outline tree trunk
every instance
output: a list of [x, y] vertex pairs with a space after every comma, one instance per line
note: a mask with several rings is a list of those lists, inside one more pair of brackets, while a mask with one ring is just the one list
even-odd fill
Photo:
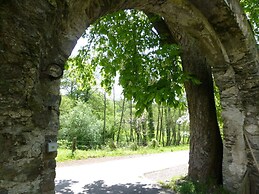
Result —
[[181, 135], [181, 131], [182, 125], [180, 124], [178, 124], [177, 136], [177, 140], [176, 145], [180, 145], [181, 144], [181, 140], [182, 136]]
[[177, 122], [176, 117], [176, 110], [174, 110], [173, 115], [174, 116], [174, 120], [172, 128], [172, 137], [173, 145], [176, 145], [176, 137], [177, 139], [176, 134], [176, 120]]
[[120, 121], [120, 122], [117, 135], [117, 145], [119, 142], [121, 129], [122, 127], [122, 123], [124, 115], [125, 106], [125, 102], [126, 98], [124, 97], [123, 101], [122, 110]]
[[187, 129], [186, 131], [187, 125], [187, 124], [185, 121], [183, 124], [182, 122], [182, 127], [183, 137], [182, 135], [183, 141], [182, 139], [183, 144], [187, 144], [186, 139], [186, 133]]
[[216, 183], [221, 184], [222, 182], [222, 169], [223, 147], [217, 120], [217, 118], [214, 97], [213, 80], [210, 66], [207, 64], [206, 59], [201, 52], [196, 50], [196, 44], [194, 44], [188, 50], [186, 49], [182, 56], [183, 67], [185, 72], [189, 73], [197, 77], [201, 84], [194, 84], [190, 82], [186, 82], [185, 85], [190, 116], [190, 147], [189, 170], [189, 177], [195, 180], [205, 182], [213, 179]]
[[141, 143], [141, 125], [138, 123], [140, 123], [138, 119], [135, 118], [135, 123], [134, 121], [135, 126], [134, 124], [135, 131], [137, 138], [136, 137], [137, 141], [137, 144], [140, 145]]
[[171, 126], [172, 128], [171, 123], [172, 125], [171, 118], [171, 111], [170, 107], [166, 107], [168, 108], [166, 109], [165, 110], [166, 115], [165, 113], [166, 123], [166, 146], [170, 146], [171, 140]]
[[141, 124], [143, 139], [142, 140], [142, 144], [143, 146], [147, 146], [147, 134], [146, 123], [146, 119], [144, 119], [146, 118], [142, 119]]
[[105, 137], [106, 123], [106, 114], [107, 104], [106, 93], [104, 90], [104, 115], [103, 128], [103, 132], [102, 137], [103, 139], [102, 140], [104, 145], [105, 141]]
[[164, 107], [162, 106], [161, 105], [161, 109], [160, 124], [160, 133], [159, 142], [160, 144], [162, 140], [162, 144], [164, 147], [164, 135], [163, 120], [163, 116], [164, 110], [163, 112]]
[[181, 56], [184, 71], [192, 75], [194, 75], [201, 81], [201, 85], [196, 85], [189, 82], [185, 83], [185, 87], [187, 96], [188, 106], [190, 117], [190, 147], [189, 170], [188, 174], [190, 178], [204, 182], [213, 179], [220, 185], [222, 182], [222, 169], [223, 147], [217, 120], [214, 97], [214, 93], [212, 75], [210, 66], [207, 64], [206, 57], [202, 54], [207, 52], [201, 50], [202, 46], [194, 38], [188, 37], [184, 34], [179, 35], [174, 29], [169, 29], [162, 17], [160, 20], [156, 20], [153, 24], [158, 32], [163, 37], [163, 42], [170, 44], [171, 43], [180, 43], [183, 51], [184, 51]]
[[156, 140], [159, 141], [159, 137], [160, 123], [160, 105], [158, 105], [158, 111], [157, 122], [156, 135]]
[[133, 116], [132, 111], [133, 107], [132, 98], [130, 101], [130, 142], [133, 142], [134, 141], [133, 130]]
[[148, 116], [148, 136], [150, 140], [154, 138], [155, 136], [155, 131], [154, 122], [153, 113], [153, 109], [152, 104], [147, 108]]
[[[181, 141], [181, 126], [182, 128], [181, 124], [177, 123], [178, 128], [177, 131], [177, 136], [176, 145], [180, 145]], [[181, 111], [179, 108], [178, 114], [178, 118], [177, 119], [181, 117]]]
[[116, 107], [115, 92], [115, 86], [113, 86], [113, 118], [114, 122], [113, 127], [113, 132], [116, 128]]

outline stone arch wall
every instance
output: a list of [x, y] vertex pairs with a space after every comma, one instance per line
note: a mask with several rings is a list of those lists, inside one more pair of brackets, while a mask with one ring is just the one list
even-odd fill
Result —
[[[225, 140], [223, 165], [224, 185], [233, 191], [238, 190], [248, 168], [251, 179], [258, 190], [258, 175], [255, 162], [249, 151], [252, 150], [258, 162], [259, 159], [259, 99], [259, 64], [258, 51], [250, 27], [241, 10], [237, 0], [215, 0], [211, 1], [201, 0], [196, 1], [190, 0], [146, 0], [138, 1], [116, 0], [80, 0], [76, 1], [38, 0], [22, 2], [17, 0], [2, 0], [0, 8], [0, 62], [1, 66], [0, 71], [1, 76], [0, 81], [0, 154], [0, 193], [54, 193], [55, 161], [56, 153], [46, 153], [46, 144], [50, 141], [55, 141], [59, 124], [58, 120], [60, 99], [59, 92], [59, 76], [64, 64], [76, 42], [87, 26], [103, 15], [120, 9], [133, 8], [155, 13], [163, 16], [173, 35], [185, 50], [193, 50], [198, 49], [203, 52], [208, 62], [212, 66], [215, 79], [220, 88], [223, 110]], [[244, 138], [244, 130], [251, 145], [250, 150]]]

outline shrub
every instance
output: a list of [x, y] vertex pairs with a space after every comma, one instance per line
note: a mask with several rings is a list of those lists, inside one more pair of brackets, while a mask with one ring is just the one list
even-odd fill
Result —
[[79, 101], [76, 106], [75, 106], [68, 112], [63, 113], [63, 115], [61, 111], [60, 121], [61, 125], [60, 123], [61, 128], [59, 132], [59, 140], [65, 140], [71, 142], [72, 142], [74, 137], [78, 138], [77, 139], [77, 143], [78, 147], [87, 147], [92, 148], [97, 146], [101, 144], [102, 140], [102, 122], [99, 120], [93, 115], [91, 110], [89, 106]]
[[60, 139], [59, 141], [58, 139], [58, 147], [64, 149], [70, 149], [71, 147], [71, 142], [67, 141], [69, 140], [64, 139]]

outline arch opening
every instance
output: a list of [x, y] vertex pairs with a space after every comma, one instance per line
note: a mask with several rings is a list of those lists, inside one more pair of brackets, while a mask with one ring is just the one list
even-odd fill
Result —
[[[161, 56], [158, 54], [154, 53], [155, 48], [153, 47], [157, 47], [157, 43], [150, 43], [155, 45], [148, 45], [148, 42], [147, 44], [148, 52], [154, 55], [156, 54], [156, 56], [160, 58], [160, 61], [156, 62], [158, 61], [153, 60], [153, 58], [149, 59], [145, 58], [145, 61], [144, 60], [141, 65], [145, 66], [143, 67], [139, 67], [139, 70], [138, 72], [135, 68], [137, 68], [138, 64], [130, 64], [132, 63], [127, 61], [131, 61], [131, 58], [133, 54], [129, 54], [131, 53], [126, 51], [126, 52], [122, 54], [118, 53], [122, 51], [116, 51], [117, 46], [116, 44], [115, 48], [109, 50], [109, 48], [107, 47], [105, 47], [103, 52], [106, 54], [101, 53], [102, 56], [100, 60], [98, 60], [98, 64], [103, 62], [99, 62], [103, 59], [105, 64], [101, 64], [104, 72], [108, 67], [113, 70], [116, 69], [116, 71], [120, 71], [121, 70], [123, 74], [126, 68], [122, 65], [127, 66], [124, 64], [128, 62], [128, 63], [131, 67], [125, 71], [131, 71], [132, 74], [130, 76], [132, 77], [129, 77], [126, 73], [126, 87], [129, 83], [130, 82], [134, 82], [135, 87], [138, 88], [135, 90], [138, 90], [142, 92], [140, 92], [136, 94], [134, 93], [130, 93], [132, 88], [127, 88], [129, 93], [124, 95], [128, 95], [128, 100], [133, 101], [129, 99], [135, 98], [134, 101], [140, 104], [135, 106], [139, 109], [135, 108], [140, 112], [138, 113], [143, 115], [142, 116], [141, 118], [143, 119], [146, 117], [149, 117], [148, 108], [147, 106], [152, 106], [153, 102], [154, 103], [156, 95], [152, 94], [153, 91], [154, 94], [157, 90], [157, 93], [159, 93], [157, 83], [155, 82], [159, 82], [162, 77], [164, 79], [165, 76], [172, 76], [172, 73], [174, 72], [170, 72], [167, 68], [163, 73], [165, 74], [166, 73], [168, 74], [164, 75], [154, 72], [163, 71], [161, 70], [155, 69], [154, 65], [151, 67], [147, 67], [152, 63], [160, 64], [160, 62], [163, 63], [167, 63], [161, 59], [165, 56]], [[109, 57], [111, 58], [110, 61], [107, 62], [110, 64], [106, 64], [107, 52], [114, 52], [114, 55], [118, 54], [123, 56], [120, 56], [123, 64], [120, 64], [120, 62], [116, 56], [114, 57]], [[153, 38], [149, 37], [146, 37], [146, 32], [144, 32], [145, 28], [143, 29], [138, 29], [138, 34], [145, 33], [141, 35], [142, 37], [140, 38], [143, 42], [143, 36], [146, 40], [144, 41], [152, 41], [151, 39]], [[149, 131], [148, 134], [148, 140], [156, 139], [157, 142], [159, 140], [159, 144], [160, 143], [163, 143], [161, 142], [161, 136], [160, 139], [158, 138], [158, 134], [155, 138], [155, 129], [154, 128], [152, 134], [149, 134]], [[80, 52], [79, 50], [79, 55], [75, 57], [81, 58], [79, 57], [85, 58], [88, 53], [92, 51], [86, 50], [81, 50]], [[171, 145], [173, 141], [174, 142], [176, 142], [179, 140], [172, 140], [170, 136], [170, 135], [166, 138], [162, 138], [163, 139], [166, 139], [166, 142], [164, 142], [165, 140], [163, 142], [164, 145]], [[146, 99], [148, 96], [150, 99], [147, 103], [146, 101], [148, 100], [143, 101], [139, 101], [143, 98], [139, 99], [137, 95], [139, 95], [149, 92], [144, 98]], [[70, 61], [72, 65], [70, 70], [74, 71], [76, 67], [78, 67], [75, 60], [79, 60], [77, 59], [70, 59]], [[115, 142], [117, 138], [117, 144], [118, 142], [118, 132], [117, 130], [116, 134], [110, 134], [109, 137]], [[88, 97], [89, 89], [87, 84], [86, 91], [86, 98], [83, 96], [82, 100], [86, 102], [89, 100]], [[108, 84], [110, 84], [115, 78], [116, 75], [114, 73], [113, 77], [109, 74], [110, 73], [108, 70], [108, 79], [113, 79], [111, 80], [107, 80], [109, 81]], [[138, 50], [137, 52], [142, 52], [142, 56], [139, 57], [143, 57], [149, 54], [145, 53], [143, 53], [143, 49], [144, 49], [144, 52], [147, 52], [145, 48], [141, 48], [140, 51]], [[137, 85], [141, 80], [137, 81], [133, 80], [138, 78], [136, 77], [140, 77], [144, 79], [143, 83], [139, 83], [139, 85]], [[77, 98], [75, 99], [81, 98], [79, 97], [81, 96], [72, 94], [73, 90], [69, 95], [73, 98]], [[124, 51], [129, 49], [129, 47], [125, 46], [122, 47], [124, 48], [120, 48], [121, 46], [118, 48], [124, 52]], [[134, 17], [137, 15], [130, 13], [129, 14], [129, 10], [125, 13], [132, 15], [129, 17]], [[164, 98], [168, 101], [167, 96], [165, 96], [169, 94], [164, 94], [165, 95], [161, 97]], [[101, 32], [101, 35], [96, 35], [96, 32], [92, 33], [95, 34], [97, 37], [104, 36]], [[131, 31], [131, 27], [127, 29], [124, 25], [124, 30], [128, 30]], [[92, 59], [89, 62], [88, 60], [87, 63], [91, 63], [91, 61], [95, 62], [95, 59]], [[141, 144], [149, 144], [148, 142], [139, 142]], [[89, 68], [86, 63], [86, 69], [83, 69], [83, 71], [86, 70], [87, 72], [87, 68]], [[131, 115], [135, 113], [137, 111], [131, 111]], [[111, 113], [109, 113], [115, 117], [115, 112]], [[119, 124], [114, 123], [113, 122], [113, 127]], [[86, 46], [83, 47], [85, 48], [89, 48], [90, 46], [88, 45]], [[107, 44], [103, 41], [102, 40], [102, 44], [106, 45]], [[170, 82], [173, 82], [170, 78], [168, 84], [170, 84]], [[141, 138], [142, 140], [146, 139], [146, 141], [147, 141], [147, 139], [143, 137]], [[150, 126], [148, 127], [155, 128], [153, 123], [153, 126]], [[139, 48], [139, 43], [135, 46]], [[135, 74], [138, 73], [137, 76], [134, 77], [134, 73]], [[131, 37], [126, 37], [126, 41], [127, 40]], [[119, 41], [120, 39], [116, 38], [118, 39], [115, 38], [115, 40]], [[152, 90], [152, 86], [154, 89], [154, 86], [156, 90]], [[109, 88], [112, 88], [112, 86], [108, 85]], [[109, 23], [109, 28], [112, 28], [112, 25], [111, 27]], [[108, 42], [111, 40], [107, 39], [106, 41]], [[153, 97], [149, 97], [149, 95], [153, 95]], [[118, 66], [117, 69], [113, 66]], [[90, 81], [87, 78], [86, 82]], [[168, 91], [168, 88], [160, 88], [163, 89], [167, 89]], [[99, 47], [97, 43], [96, 43], [98, 47], [97, 49], [99, 49]], [[116, 64], [113, 64], [115, 63], [111, 60], [114, 60]], [[119, 23], [121, 21], [115, 21]], [[159, 50], [157, 51], [161, 52], [163, 51]], [[175, 61], [169, 61], [173, 63]], [[81, 63], [78, 65], [81, 67]], [[151, 75], [152, 72], [155, 75]], [[179, 98], [181, 94], [180, 95], [176, 97]], [[113, 101], [113, 103], [118, 103], [114, 101]], [[153, 120], [155, 119], [153, 118], [149, 118]], [[148, 91], [147, 91], [147, 89], [150, 90], [152, 91]], [[156, 130], [157, 132], [156, 133], [158, 133], [158, 129]], [[162, 52], [167, 52], [166, 50]], [[81, 54], [83, 56], [78, 56]], [[129, 58], [129, 59], [126, 57], [127, 55]], [[139, 59], [138, 61], [140, 63], [141, 63]], [[97, 66], [97, 69], [100, 69], [100, 67], [98, 68]], [[153, 111], [153, 110], [154, 106], [152, 109], [152, 113]], [[148, 118], [147, 118], [144, 120], [148, 120]], [[146, 66], [145, 62], [146, 63], [148, 64]], [[142, 71], [140, 68], [143, 68]], [[175, 83], [178, 84], [182, 84], [180, 83]], [[79, 86], [74, 86], [77, 87], [81, 87]], [[84, 93], [84, 90], [81, 92]], [[143, 111], [145, 111], [144, 115], [143, 112]], [[138, 114], [138, 118], [142, 115], [139, 116]], [[151, 28], [148, 30], [152, 30]], [[109, 63], [113, 63], [112, 65]], [[156, 107], [155, 111], [156, 113], [156, 109], [157, 109]], [[176, 118], [175, 123], [177, 119], [178, 118]], [[107, 19], [106, 17], [105, 22]], [[161, 103], [162, 101], [158, 102]], [[154, 35], [157, 36], [157, 34]], [[135, 39], [138, 40], [140, 40], [139, 39]], [[165, 57], [168, 58], [168, 56]], [[175, 60], [175, 58], [172, 59]], [[146, 62], [148, 60], [150, 61]], [[178, 65], [177, 68], [179, 68]], [[88, 76], [91, 77], [91, 76], [92, 75]], [[158, 94], [161, 95], [163, 95], [162, 94]], [[170, 109], [169, 106], [168, 109]], [[183, 111], [184, 110], [180, 111], [183, 112]], [[100, 116], [101, 115], [97, 116], [100, 117]], [[179, 117], [183, 115], [178, 116]], [[154, 117], [157, 118], [157, 116]], [[71, 136], [70, 140], [72, 138]], [[115, 17], [117, 16], [112, 16]], [[114, 28], [117, 26], [113, 27]], [[115, 34], [117, 33], [116, 31]], [[79, 70], [82, 71], [81, 69]], [[74, 78], [73, 76], [72, 79]], [[156, 115], [158, 114], [157, 112]], [[129, 137], [131, 136], [130, 134]]]
[[[211, 124], [205, 123], [205, 122], [203, 118], [199, 123], [193, 125], [196, 125], [194, 129], [198, 127], [202, 128], [209, 133], [210, 133], [210, 137], [208, 138], [204, 132], [204, 135], [200, 135], [199, 138], [204, 139], [205, 144], [207, 144], [209, 148], [205, 148], [204, 151], [210, 150], [214, 150], [207, 154], [217, 155], [218, 161], [218, 162], [210, 162], [214, 160], [217, 161], [213, 158], [209, 160], [205, 158], [201, 159], [204, 160], [202, 165], [201, 165], [204, 170], [204, 166], [208, 166], [208, 168], [205, 172], [208, 174], [198, 175], [201, 170], [197, 166], [197, 165], [191, 169], [193, 172], [190, 173], [192, 178], [196, 180], [202, 181], [206, 181], [208, 179], [216, 179], [216, 182], [220, 184], [222, 181], [221, 169], [222, 161], [222, 146], [221, 139], [219, 133], [219, 129], [217, 121], [215, 107], [213, 89], [212, 76], [210, 71], [207, 72], [207, 67], [205, 63], [205, 69], [199, 69], [198, 72], [196, 71], [195, 77], [196, 75], [203, 79], [201, 83], [207, 86], [203, 87], [197, 86], [200, 84], [193, 84], [193, 83], [190, 85], [197, 85], [195, 89], [200, 91], [199, 94], [203, 93], [203, 96], [199, 96], [201, 97], [204, 104], [203, 104], [204, 107], [209, 106], [215, 108], [207, 109], [203, 109], [202, 112], [204, 115], [208, 115], [208, 116], [205, 120], [209, 120]], [[167, 44], [171, 43], [172, 44], [174, 43], [174, 39], [168, 27], [164, 21], [160, 19], [159, 20], [154, 22], [157, 28], [157, 32], [156, 33], [164, 32], [165, 33], [159, 36], [165, 37], [167, 37], [162, 40], [162, 44]], [[103, 63], [105, 63], [108, 56], [107, 51], [108, 50], [112, 51], [113, 53], [116, 48], [115, 48], [111, 45], [106, 48], [106, 46], [104, 51], [107, 55], [103, 54], [100, 55], [105, 55], [104, 57], [105, 59]], [[127, 50], [127, 51], [124, 55], [123, 60], [129, 56], [134, 56], [134, 53], [128, 54], [130, 49], [126, 46], [120, 50]], [[116, 69], [117, 65], [118, 66], [124, 70], [126, 68], [122, 66], [126, 66], [124, 61], [124, 63], [122, 64], [111, 64], [115, 66], [116, 67], [108, 67], [112, 69], [112, 68]], [[91, 52], [90, 50], [86, 50], [86, 51], [81, 50], [80, 52], [81, 56], [86, 57], [87, 59], [87, 54]], [[141, 69], [137, 68], [139, 70], [138, 71], [134, 68], [133, 67], [133, 71], [138, 74], [138, 77], [141, 77], [142, 74]], [[196, 143], [192, 143], [194, 144], [191, 146], [196, 148], [192, 150], [192, 153], [199, 152]], [[100, 35], [96, 35], [94, 32], [94, 36], [95, 35], [101, 39], [104, 35], [105, 36], [109, 37], [111, 35], [104, 33]], [[148, 96], [145, 97], [146, 100], [149, 96], [151, 104], [154, 99], [150, 98], [150, 96], [154, 94], [148, 92]], [[108, 68], [106, 67], [114, 61], [108, 61], [109, 64], [103, 65], [105, 64], [102, 64], [103, 68]], [[148, 90], [155, 92], [152, 88], [152, 84], [149, 84]], [[107, 40], [108, 43], [106, 43], [103, 38], [102, 45], [106, 45], [112, 40]], [[100, 23], [99, 21], [99, 28], [101, 27], [102, 30], [106, 29], [105, 28], [104, 24], [100, 26], [101, 21]], [[126, 85], [130, 82], [134, 82], [135, 77], [131, 81], [128, 77]], [[174, 76], [178, 75], [180, 77], [179, 72], [173, 72]], [[172, 82], [176, 82], [178, 80], [169, 80], [168, 85]], [[134, 95], [135, 99], [133, 100], [139, 101], [138, 96]], [[200, 104], [200, 102], [196, 101], [192, 103], [191, 101], [192, 105], [197, 103]], [[198, 164], [197, 159], [198, 159], [197, 155], [195, 156], [196, 164]], [[102, 63], [102, 59], [98, 59], [98, 63]], [[212, 141], [212, 145], [208, 145], [208, 141]], [[147, 49], [151, 49], [150, 45], [147, 44]], [[135, 59], [128, 58], [130, 59], [126, 59], [126, 61], [130, 61]], [[110, 30], [114, 33], [113, 36], [116, 36], [117, 32], [116, 33], [112, 30]], [[150, 75], [148, 75], [148, 80], [152, 79]], [[158, 79], [162, 77], [156, 75], [156, 79]], [[138, 87], [137, 83], [133, 84], [136, 88]], [[133, 41], [139, 41], [139, 39], [137, 39], [134, 35], [135, 40]], [[87, 44], [86, 48], [90, 48], [92, 46], [88, 45]], [[133, 64], [134, 67], [137, 67], [139, 65], [137, 64]], [[147, 93], [147, 91], [141, 91], [142, 95], [143, 93]], [[149, 66], [145, 66], [145, 71], [149, 71], [146, 69]], [[97, 48], [100, 49], [96, 52], [102, 52], [101, 49]], [[107, 22], [108, 19], [107, 18], [103, 20]], [[121, 61], [117, 60], [115, 61], [118, 63]], [[116, 26], [121, 22], [117, 20], [118, 24]], [[112, 28], [111, 24], [108, 28]], [[115, 38], [117, 42], [121, 40], [119, 40]], [[140, 90], [144, 90], [143, 86]], [[206, 103], [210, 103], [211, 104], [204, 105]], [[202, 145], [199, 147], [203, 147], [206, 145]], [[112, 17], [116, 18], [117, 17], [113, 15]], [[169, 87], [164, 89], [169, 90]], [[215, 149], [215, 147], [218, 147], [219, 149]], [[128, 13], [129, 15], [129, 11], [125, 13], [127, 14]], [[161, 63], [165, 63], [162, 60]], [[128, 71], [132, 71], [129, 68]], [[134, 73], [130, 76], [134, 76]], [[189, 80], [185, 80], [186, 83]], [[148, 85], [146, 82], [144, 85]], [[190, 96], [193, 93], [189, 93]], [[171, 63], [172, 68], [173, 70], [173, 66]], [[193, 108], [191, 111], [194, 112]], [[135, 17], [134, 15], [130, 17]], [[204, 123], [203, 126], [202, 125], [201, 127], [202, 123]], [[195, 141], [193, 142], [197, 141], [199, 140], [193, 140]], [[76, 66], [76, 63], [73, 64]], [[126, 38], [130, 39], [130, 37]], [[153, 70], [154, 72], [154, 68], [153, 66]], [[117, 69], [118, 71], [121, 69]], [[191, 72], [189, 73], [193, 73], [195, 72]], [[95, 63], [95, 60], [91, 60], [94, 61]], [[199, 71], [202, 71], [202, 73], [200, 72]], [[197, 109], [196, 107], [195, 112]], [[112, 50], [113, 47], [114, 50]], [[112, 55], [111, 58], [113, 58]], [[90, 60], [89, 63], [91, 63]], [[201, 62], [204, 63], [204, 61]], [[194, 79], [194, 77], [191, 78]], [[145, 38], [148, 39], [150, 38]], [[151, 40], [146, 40], [149, 41]], [[141, 46], [136, 46], [139, 47]], [[156, 62], [151, 62], [154, 63]], [[159, 71], [161, 70], [156, 70]], [[172, 87], [171, 88], [174, 90]], [[158, 90], [157, 93], [159, 92]], [[209, 95], [206, 94], [208, 93]], [[209, 158], [211, 157], [210, 155]]]

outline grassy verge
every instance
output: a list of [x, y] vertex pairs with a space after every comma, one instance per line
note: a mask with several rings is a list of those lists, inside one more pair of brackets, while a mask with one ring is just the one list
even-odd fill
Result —
[[220, 186], [215, 186], [214, 184], [210, 183], [205, 184], [203, 183], [199, 183], [198, 181], [194, 181], [190, 180], [186, 177], [178, 177], [174, 178], [169, 182], [167, 183], [160, 182], [161, 186], [164, 188], [166, 188], [172, 190], [177, 194], [191, 194], [189, 193], [196, 194], [230, 194], [230, 192], [229, 192], [222, 187]]
[[187, 150], [189, 149], [189, 145], [180, 145], [182, 146], [168, 147], [159, 147], [155, 148], [149, 147], [138, 147], [137, 149], [133, 149], [129, 147], [123, 148], [118, 148], [113, 150], [108, 148], [95, 150], [76, 150], [72, 155], [72, 151], [68, 149], [60, 148], [58, 149], [57, 162], [61, 162], [71, 160], [78, 160], [90, 158], [95, 158], [111, 156], [124, 156], [129, 155], [144, 154], [148, 154], [166, 152], [178, 151], [183, 150]]

